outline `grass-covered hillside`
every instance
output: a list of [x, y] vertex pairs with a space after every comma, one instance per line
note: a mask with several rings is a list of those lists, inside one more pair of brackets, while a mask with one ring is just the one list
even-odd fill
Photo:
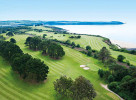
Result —
[[[134, 55], [122, 52], [114, 51], [110, 49], [109, 48], [109, 44], [108, 46], [104, 41], [103, 43], [103, 38], [99, 37], [91, 36], [83, 35], [82, 34], [80, 39], [70, 39], [69, 37], [74, 35], [65, 34], [65, 36], [62, 35], [64, 34], [54, 34], [54, 32], [50, 32], [44, 31], [40, 33], [32, 31], [27, 32], [33, 34], [34, 34], [42, 36], [43, 34], [47, 34], [47, 37], [52, 39], [56, 39], [64, 41], [69, 40], [72, 42], [75, 42], [76, 44], [80, 44], [81, 47], [86, 48], [87, 45], [89, 45], [93, 48], [92, 49], [98, 50], [98, 51], [103, 47], [104, 47], [108, 48], [110, 50], [111, 54], [114, 58], [117, 58], [119, 54], [120, 55], [124, 55], [126, 58], [126, 60], [130, 61], [131, 64], [136, 65], [136, 55]], [[39, 26], [40, 27], [31, 27], [33, 28], [45, 30], [52, 30], [49, 28], [47, 28]]]
[[[45, 34], [47, 34], [47, 38], [56, 39], [65, 41], [69, 39], [69, 34], [65, 34], [65, 36], [62, 35], [64, 34], [55, 34], [52, 32], [45, 31], [47, 30], [51, 30], [50, 28], [46, 28], [41, 26], [39, 27], [31, 27], [35, 29], [35, 28], [44, 30], [46, 30], [42, 32], [28, 31], [29, 35], [21, 34], [23, 35], [16, 35], [12, 36], [17, 42], [16, 44], [22, 49], [24, 53], [27, 53], [31, 55], [35, 58], [38, 58], [42, 60], [45, 64], [49, 66], [49, 73], [47, 79], [44, 83], [38, 84], [33, 83], [31, 84], [24, 81], [15, 73], [12, 71], [10, 66], [7, 61], [0, 57], [0, 91], [0, 96], [1, 100], [66, 100], [70, 98], [61, 97], [60, 95], [56, 95], [56, 91], [55, 91], [53, 86], [53, 82], [62, 75], [65, 75], [74, 79], [79, 76], [81, 75], [90, 80], [93, 85], [97, 95], [94, 100], [119, 100], [119, 98], [114, 94], [108, 91], [101, 86], [101, 83], [105, 84], [103, 80], [99, 78], [98, 74], [97, 73], [98, 69], [106, 69], [103, 65], [101, 61], [98, 60], [91, 57], [89, 57], [81, 53], [80, 52], [65, 46], [62, 46], [65, 52], [65, 56], [58, 60], [51, 59], [50, 57], [42, 55], [40, 51], [34, 51], [29, 49], [24, 45], [26, 38], [31, 35], [29, 34], [34, 34], [38, 36]], [[90, 45], [93, 49], [98, 50], [105, 46], [105, 47], [110, 48], [107, 44], [102, 41], [102, 38], [98, 37], [83, 35], [82, 34], [80, 39], [70, 39], [70, 40], [75, 42], [76, 44], [80, 44], [80, 46], [84, 48], [88, 45]], [[113, 57], [117, 58], [118, 55], [121, 54], [125, 56], [132, 64], [136, 65], [136, 56], [134, 55], [119, 52], [110, 50]], [[81, 68], [80, 69], [80, 65], [86, 65], [90, 68], [89, 70], [85, 70]], [[6, 37], [6, 41], [9, 41], [11, 37], [9, 37], [4, 34], [2, 35]]]

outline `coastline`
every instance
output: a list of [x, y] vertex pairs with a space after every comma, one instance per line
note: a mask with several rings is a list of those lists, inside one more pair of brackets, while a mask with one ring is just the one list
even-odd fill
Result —
[[110, 41], [114, 44], [116, 44], [123, 48], [130, 49], [136, 49], [136, 44], [127, 42], [116, 40], [112, 40]]
[[[83, 34], [88, 35], [99, 35], [103, 37], [109, 38], [113, 44], [115, 44], [120, 45], [118, 46], [123, 48], [130, 49], [136, 49], [136, 45], [134, 41], [133, 43], [134, 39], [135, 36], [133, 36], [134, 32], [131, 36], [131, 34], [126, 34], [128, 33], [128, 29], [127, 31], [123, 31], [123, 32], [121, 31], [125, 28], [127, 29], [126, 25], [125, 27], [121, 25], [119, 29], [118, 28], [117, 30], [118, 26], [110, 26], [110, 25], [105, 27], [101, 26], [97, 25], [99, 26], [90, 26], [92, 27], [88, 26], [90, 27], [86, 26], [85, 27], [83, 26], [84, 27], [79, 26], [75, 26], [71, 27], [72, 26], [65, 26], [67, 25], [63, 26], [55, 25], [55, 27], [58, 27], [63, 29], [67, 31], [67, 32], [80, 34], [83, 35]], [[131, 39], [128, 43], [127, 40], [129, 39]], [[115, 30], [116, 28], [116, 32]], [[132, 33], [131, 31], [130, 33]], [[125, 36], [124, 34], [125, 32]], [[111, 29], [108, 29], [109, 28]], [[115, 32], [112, 32], [113, 31]], [[130, 36], [132, 37], [129, 37]]]

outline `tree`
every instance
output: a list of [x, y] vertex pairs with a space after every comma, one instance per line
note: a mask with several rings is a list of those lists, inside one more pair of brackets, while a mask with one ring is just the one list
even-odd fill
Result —
[[12, 70], [16, 72], [24, 79], [26, 79], [26, 78], [30, 80], [33, 80], [39, 82], [45, 80], [47, 78], [48, 70], [49, 69], [47, 65], [43, 64], [45, 63], [40, 61], [42, 60], [31, 58], [33, 57], [27, 54], [24, 54], [22, 50], [21, 51], [20, 47], [15, 44], [14, 44], [10, 42], [4, 41], [0, 41], [0, 54], [11, 64]]
[[49, 67], [48, 66], [44, 64], [45, 63], [40, 61], [42, 60], [38, 59], [33, 58], [29, 59], [26, 63], [26, 71], [25, 69], [26, 74], [26, 78], [30, 79], [31, 80], [36, 80], [37, 82], [44, 81], [46, 78], [47, 80], [47, 75], [49, 71], [48, 72]]
[[0, 35], [0, 40], [5, 40], [6, 38], [2, 35]]
[[71, 42], [73, 43], [70, 45], [75, 47], [75, 42]]
[[96, 59], [100, 58], [99, 57], [99, 52], [97, 50], [95, 53], [94, 51], [93, 57]]
[[77, 38], [81, 38], [80, 34], [79, 36], [78, 34]]
[[122, 55], [119, 55], [117, 59], [118, 59], [119, 62], [124, 62], [122, 61], [126, 58]]
[[71, 43], [70, 39], [69, 41], [68, 39], [65, 43], [65, 44], [70, 45]]
[[72, 42], [71, 44], [72, 48], [75, 48], [76, 44], [75, 46], [75, 42]]
[[6, 30], [2, 30], [2, 33], [6, 33]]
[[46, 39], [44, 38], [48, 35], [47, 34], [43, 34], [43, 38]]
[[107, 47], [103, 47], [100, 51], [99, 55], [99, 59], [102, 60], [103, 64], [108, 58], [109, 60], [110, 54], [110, 53], [108, 49], [105, 48]]
[[41, 40], [39, 37], [28, 37], [26, 40], [25, 44], [29, 46], [29, 48], [34, 50], [38, 50], [38, 45], [40, 44]]
[[52, 58], [58, 59], [59, 58], [65, 55], [65, 53], [62, 47], [58, 44], [53, 41], [55, 40], [49, 40], [45, 39], [43, 40], [38, 37], [28, 37], [26, 40], [25, 44], [28, 46], [29, 46], [30, 49], [37, 50], [42, 50], [42, 54], [47, 54]]
[[121, 84], [120, 83], [120, 87], [124, 90], [128, 91], [132, 93], [135, 91], [136, 87], [136, 78], [134, 78], [130, 80]]
[[26, 40], [25, 44], [27, 45], [25, 46], [29, 46], [29, 45], [31, 41], [32, 37], [27, 37]]
[[109, 66], [109, 69], [114, 77], [115, 81], [119, 81], [122, 80], [123, 77], [129, 74], [129, 73], [127, 68], [121, 65], [115, 64], [113, 64]]
[[39, 82], [45, 80], [47, 78], [48, 70], [49, 69], [47, 65], [45, 65], [43, 61], [42, 63], [40, 59], [36, 59], [32, 58], [33, 57], [27, 54], [23, 54], [23, 55], [16, 57], [13, 62], [12, 65], [11, 64], [13, 70], [19, 73], [20, 76], [24, 79], [28, 79], [30, 81], [35, 81]]
[[92, 56], [92, 51], [90, 49], [87, 54], [88, 56]]
[[99, 75], [102, 79], [104, 75], [104, 73], [103, 69], [99, 69], [98, 72]]
[[110, 57], [108, 57], [110, 58], [105, 61], [105, 66], [110, 66], [108, 65], [116, 64], [116, 60], [114, 58]]
[[108, 88], [112, 90], [112, 91], [116, 91], [117, 93], [118, 89], [117, 91], [118, 83], [116, 82], [111, 82], [108, 86]]
[[11, 60], [11, 58], [14, 54], [19, 53], [20, 53], [21, 55], [22, 51], [19, 46], [16, 45], [10, 42], [6, 42], [5, 46], [4, 46], [2, 54], [5, 59], [9, 61]]
[[5, 35], [10, 36], [14, 36], [13, 32], [9, 32]]
[[81, 45], [77, 44], [77, 47], [80, 48], [80, 46]]
[[74, 100], [83, 100], [85, 99], [92, 100], [94, 97], [95, 99], [96, 93], [94, 89], [92, 84], [91, 84], [89, 80], [88, 80], [84, 77], [83, 76], [79, 76], [79, 77], [75, 79], [75, 80], [70, 88], [70, 91], [73, 93], [71, 95]]
[[12, 39], [11, 37], [10, 42], [15, 43], [16, 43], [16, 41], [13, 37]]
[[86, 46], [86, 50], [91, 50], [91, 47], [90, 46]]
[[130, 53], [132, 54], [136, 54], [136, 51], [135, 50], [131, 50]]
[[108, 78], [108, 82], [110, 83], [114, 81], [114, 79], [113, 75], [110, 75]]
[[54, 88], [57, 92], [58, 93], [65, 96], [70, 96], [71, 91], [70, 93], [69, 89], [72, 85], [73, 84], [73, 80], [72, 79], [65, 76], [61, 76], [60, 79], [55, 80], [57, 81], [54, 81], [53, 85], [54, 83]]
[[19, 75], [23, 77], [24, 78], [26, 78], [26, 71], [25, 70], [27, 69], [26, 66], [27, 61], [32, 58], [29, 54], [23, 54], [25, 55], [17, 56], [13, 59], [13, 63], [11, 65], [13, 70], [19, 73]]
[[129, 75], [127, 75], [124, 77], [123, 78], [121, 81], [122, 83], [127, 82], [133, 78]]

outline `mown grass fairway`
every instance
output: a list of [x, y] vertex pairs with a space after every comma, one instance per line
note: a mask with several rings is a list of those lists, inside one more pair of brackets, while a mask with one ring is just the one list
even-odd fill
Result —
[[[113, 94], [101, 87], [100, 83], [104, 83], [103, 82], [99, 77], [97, 73], [97, 71], [99, 68], [103, 68], [104, 70], [103, 64], [97, 60], [96, 60], [81, 53], [73, 49], [66, 47], [63, 46], [64, 50], [66, 54], [63, 58], [59, 60], [55, 60], [51, 59], [47, 56], [43, 56], [40, 51], [33, 51], [24, 46], [25, 39], [29, 36], [27, 35], [16, 35], [12, 38], [15, 38], [17, 42], [17, 43], [24, 52], [24, 53], [28, 53], [33, 56], [33, 57], [38, 58], [45, 62], [49, 67], [49, 71], [48, 78], [44, 83], [40, 84], [30, 84], [25, 82], [19, 78], [19, 76], [12, 71], [10, 66], [4, 59], [0, 57], [0, 82], [0, 89], [3, 91], [0, 91], [0, 98], [3, 100], [20, 100], [18, 99], [25, 100], [66, 100], [69, 98], [63, 98], [59, 96], [56, 96], [56, 92], [54, 91], [53, 82], [54, 81], [62, 75], [66, 75], [71, 78], [74, 79], [79, 76], [82, 75], [92, 82], [91, 83], [95, 86], [94, 87], [97, 93], [95, 100], [119, 100], [119, 98]], [[81, 67], [80, 69], [80, 65], [88, 65], [90, 68], [90, 70], [83, 70]], [[9, 37], [8, 41], [10, 39]]]
[[[124, 55], [126, 58], [126, 60], [129, 60], [131, 64], [136, 65], [136, 55], [134, 55], [126, 53], [115, 51], [111, 50], [107, 44], [102, 41], [102, 38], [91, 36], [83, 35], [82, 34], [80, 39], [70, 39], [69, 36], [71, 35], [67, 34], [64, 36], [62, 35], [64, 34], [55, 34], [50, 32], [49, 34], [47, 31], [40, 32], [42, 33], [31, 31], [27, 32], [30, 33], [35, 34], [41, 36], [44, 34], [47, 34], [48, 35], [47, 38], [51, 38], [65, 41], [69, 39], [71, 42], [75, 42], [76, 44], [80, 44], [80, 46], [84, 48], [88, 45], [89, 45], [93, 48], [92, 49], [98, 50], [98, 51], [103, 47], [105, 47], [109, 49], [111, 53], [111, 55], [115, 58], [117, 58], [119, 54], [120, 55]], [[34, 27], [32, 28], [41, 29], [39, 28], [49, 30], [49, 28], [45, 28], [40, 26], [38, 27]], [[54, 37], [49, 37], [52, 36]]]

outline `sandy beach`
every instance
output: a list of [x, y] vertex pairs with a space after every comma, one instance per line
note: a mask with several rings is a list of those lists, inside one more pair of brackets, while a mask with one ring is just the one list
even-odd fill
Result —
[[118, 44], [120, 47], [125, 48], [136, 48], [136, 44], [131, 43], [122, 41], [116, 40], [112, 40], [110, 41], [114, 44]]

